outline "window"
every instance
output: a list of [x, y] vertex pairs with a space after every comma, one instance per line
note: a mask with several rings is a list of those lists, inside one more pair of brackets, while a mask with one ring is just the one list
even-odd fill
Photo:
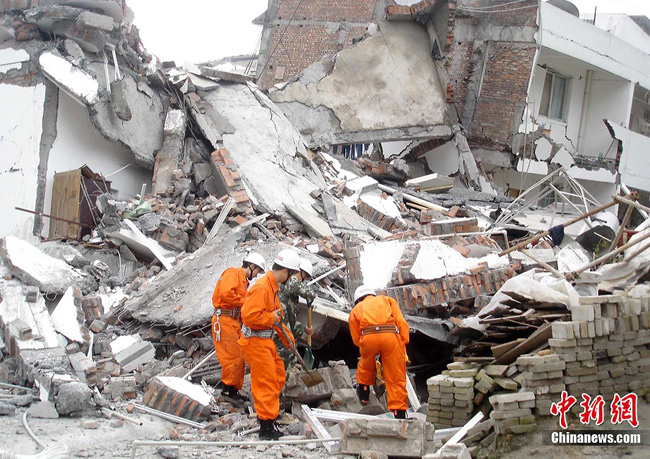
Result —
[[569, 78], [556, 73], [547, 69], [544, 84], [540, 109], [540, 115], [559, 120], [566, 121], [566, 116], [565, 114], [568, 103]]

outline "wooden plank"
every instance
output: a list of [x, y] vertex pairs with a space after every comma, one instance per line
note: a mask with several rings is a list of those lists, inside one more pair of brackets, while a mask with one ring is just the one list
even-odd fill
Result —
[[[332, 438], [329, 433], [307, 405], [301, 405], [301, 408], [305, 417], [305, 418], [319, 439], [328, 439]], [[331, 454], [336, 454], [340, 447], [339, 441], [333, 441], [331, 442], [324, 442], [323, 444], [327, 450]]]
[[507, 343], [496, 345], [491, 348], [493, 354], [495, 358], [498, 358], [508, 351], [512, 349], [525, 340], [523, 337], [518, 339]]
[[529, 337], [521, 343], [505, 353], [500, 357], [495, 360], [494, 364], [511, 364], [521, 355], [532, 351], [552, 337], [551, 323], [547, 323], [542, 326]]
[[230, 196], [227, 201], [223, 207], [213, 226], [210, 231], [208, 236], [204, 242], [204, 245], [209, 243], [217, 234], [224, 222], [230, 212], [235, 205], [235, 200]]
[[[54, 174], [50, 215], [80, 223], [80, 217], [81, 169]], [[81, 226], [77, 225], [73, 225], [59, 220], [51, 220], [50, 224], [49, 239], [66, 238], [79, 239], [81, 232]]]

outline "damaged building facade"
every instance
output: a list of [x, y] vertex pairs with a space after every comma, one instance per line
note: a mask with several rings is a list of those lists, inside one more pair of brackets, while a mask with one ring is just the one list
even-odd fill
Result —
[[[618, 20], [613, 30], [602, 17], [596, 25], [578, 18], [576, 9], [565, 2], [493, 2], [487, 1], [443, 1], [353, 2], [360, 19], [351, 22], [342, 6], [320, 7], [309, 2], [282, 6], [279, 12], [274, 1], [265, 15], [263, 41], [258, 76], [265, 87], [275, 84], [278, 90], [271, 95], [313, 145], [323, 146], [381, 142], [386, 157], [425, 158], [430, 171], [445, 175], [465, 173], [462, 142], [448, 130], [462, 129], [474, 156], [483, 167], [480, 174], [468, 165], [475, 185], [488, 180], [491, 186], [473, 186], [484, 191], [493, 190], [515, 196], [555, 169], [563, 167], [599, 200], [606, 201], [620, 183], [645, 192], [649, 185], [635, 166], [641, 157], [637, 146], [646, 140], [647, 34], [633, 19]], [[353, 106], [357, 95], [369, 110], [372, 122], [364, 123], [361, 111], [351, 121], [345, 114], [345, 102]], [[366, 39], [353, 45], [342, 38], [361, 33], [363, 26]], [[311, 65], [309, 48], [327, 42]], [[389, 58], [371, 49], [372, 40], [380, 42]], [[287, 18], [292, 11], [301, 21], [294, 23]], [[292, 81], [291, 77], [302, 65], [306, 69]], [[391, 94], [410, 104], [391, 101]], [[442, 116], [434, 119], [435, 107], [441, 109]], [[335, 133], [326, 139], [320, 130]], [[418, 109], [426, 110], [428, 117], [417, 114]], [[415, 99], [408, 100], [404, 93], [410, 91]], [[400, 88], [389, 85], [399, 81]]]
[[[162, 147], [165, 103], [146, 81], [152, 59], [144, 50], [136, 30], [130, 23], [133, 17], [132, 11], [122, 2], [102, 2], [99, 8], [92, 2], [41, 2], [42, 6], [28, 7], [35, 2], [10, 2], [2, 8], [0, 63], [0, 86], [5, 107], [12, 107], [1, 112], [3, 181], [9, 191], [2, 199], [2, 211], [7, 217], [2, 224], [2, 234], [12, 234], [24, 237], [35, 234], [47, 237], [51, 234], [49, 219], [17, 211], [16, 206], [41, 213], [65, 216], [60, 197], [52, 195], [56, 174], [80, 169], [84, 165], [104, 176], [114, 191], [123, 198], [138, 194], [144, 182], [150, 185], [155, 152]], [[77, 194], [96, 192], [80, 183]], [[146, 125], [147, 135], [142, 134]]]

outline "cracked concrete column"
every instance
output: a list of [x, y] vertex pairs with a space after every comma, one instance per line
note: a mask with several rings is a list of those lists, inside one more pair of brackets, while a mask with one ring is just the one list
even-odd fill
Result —
[[164, 136], [163, 145], [156, 156], [152, 181], [152, 193], [163, 193], [168, 191], [172, 184], [172, 176], [173, 172], [178, 166], [179, 157], [182, 155], [184, 147], [184, 140], [187, 120], [185, 113], [181, 110], [170, 110], [166, 117], [164, 128]]
[[[39, 154], [38, 177], [35, 207], [35, 211], [40, 213], [44, 212], [47, 177], [47, 168], [49, 160], [49, 155], [57, 135], [57, 124], [58, 110], [59, 90], [57, 86], [49, 80], [45, 80], [46, 90], [42, 126], [42, 133], [39, 148]], [[33, 234], [40, 235], [44, 225], [42, 215], [35, 215], [34, 220]]]

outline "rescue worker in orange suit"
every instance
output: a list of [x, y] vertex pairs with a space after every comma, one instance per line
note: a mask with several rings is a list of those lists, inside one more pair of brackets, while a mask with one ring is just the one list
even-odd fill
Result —
[[[286, 376], [283, 360], [279, 357], [276, 346], [272, 338], [275, 332], [280, 336], [283, 344], [288, 347], [295, 347], [295, 340], [291, 332], [282, 321], [282, 308], [278, 298], [279, 284], [283, 284], [289, 280], [293, 274], [299, 270], [300, 259], [295, 251], [286, 249], [279, 252], [275, 259], [271, 270], [251, 287], [242, 307], [242, 336], [239, 342], [244, 358], [250, 369], [252, 394], [255, 408], [260, 426], [259, 439], [276, 440], [284, 435], [276, 425], [275, 421], [279, 414], [279, 399], [285, 383]], [[291, 342], [287, 342], [279, 327], [283, 327]]]
[[241, 310], [249, 285], [249, 281], [265, 271], [265, 260], [260, 254], [251, 252], [244, 259], [241, 267], [226, 269], [222, 274], [213, 292], [212, 301], [214, 312], [212, 319], [212, 333], [216, 354], [222, 367], [222, 397], [236, 404], [242, 404], [244, 400], [237, 392], [242, 388], [245, 370], [245, 362], [237, 341], [241, 335]]
[[382, 363], [387, 394], [388, 408], [397, 419], [406, 419], [406, 411], [408, 407], [408, 402], [406, 376], [406, 345], [409, 341], [409, 327], [402, 314], [396, 301], [384, 295], [377, 296], [372, 288], [363, 285], [356, 289], [354, 296], [355, 305], [349, 316], [349, 327], [353, 343], [360, 348], [360, 359], [356, 373], [357, 385], [357, 394], [361, 402], [365, 404], [369, 402], [370, 387], [374, 384], [376, 376], [376, 356], [379, 355]]

